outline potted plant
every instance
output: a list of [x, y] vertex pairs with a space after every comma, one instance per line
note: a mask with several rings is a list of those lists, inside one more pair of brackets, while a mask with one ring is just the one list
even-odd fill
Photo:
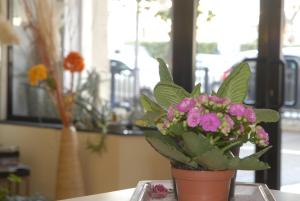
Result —
[[[216, 200], [220, 201], [228, 199], [230, 181], [236, 170], [261, 170], [270, 168], [268, 164], [259, 160], [259, 157], [265, 153], [270, 148], [268, 134], [259, 124], [262, 122], [276, 122], [279, 118], [279, 114], [275, 111], [268, 109], [254, 109], [251, 107], [243, 104], [248, 88], [248, 81], [251, 73], [247, 63], [242, 63], [234, 67], [234, 69], [231, 73], [224, 81], [217, 92], [210, 95], [201, 93], [200, 90], [200, 84], [196, 85], [191, 93], [189, 93], [181, 87], [175, 84], [171, 75], [166, 65], [163, 60], [158, 59], [159, 63], [160, 82], [154, 88], [155, 101], [144, 95], [141, 96], [141, 102], [145, 111], [143, 118], [137, 121], [137, 124], [144, 126], [155, 127], [158, 129], [145, 132], [146, 139], [157, 152], [171, 160], [172, 176], [174, 177], [177, 190], [177, 194], [180, 201], [212, 201]], [[244, 158], [240, 158], [239, 156], [232, 153], [233, 149], [240, 146], [246, 142], [250, 142], [264, 148], [260, 151]]]

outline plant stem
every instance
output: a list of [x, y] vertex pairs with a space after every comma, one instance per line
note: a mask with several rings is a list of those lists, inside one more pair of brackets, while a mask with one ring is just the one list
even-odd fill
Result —
[[70, 88], [71, 94], [73, 94], [74, 82], [74, 74], [75, 73], [71, 72], [71, 81], [70, 86], [71, 84]]
[[223, 153], [235, 146], [240, 145], [238, 144], [242, 144], [242, 141], [236, 141], [224, 147], [222, 150]]
[[212, 140], [213, 144], [214, 144], [222, 137], [218, 136], [214, 138], [212, 136]]

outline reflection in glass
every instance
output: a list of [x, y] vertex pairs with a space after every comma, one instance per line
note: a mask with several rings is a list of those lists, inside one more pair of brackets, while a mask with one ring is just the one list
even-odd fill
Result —
[[300, 164], [300, 137], [299, 133], [300, 129], [299, 124], [300, 113], [299, 90], [299, 82], [298, 80], [299, 76], [300, 54], [300, 2], [296, 0], [284, 0], [284, 18], [282, 38], [283, 38], [283, 46], [282, 51], [285, 61], [285, 106], [282, 110], [282, 145], [281, 156], [282, 160], [281, 162], [282, 166], [281, 173], [281, 190], [288, 192], [299, 193], [300, 185], [300, 171], [297, 164]]
[[37, 51], [35, 47], [29, 32], [26, 29], [25, 14], [20, 2], [16, 0], [12, 1], [9, 1], [9, 15], [15, 29], [21, 41], [19, 45], [15, 45], [9, 48], [8, 55], [9, 53], [9, 69], [11, 77], [12, 92], [11, 96], [12, 102], [12, 115], [18, 116], [43, 117], [47, 117], [52, 118], [57, 117], [56, 111], [52, 104], [51, 100], [44, 89], [40, 87], [34, 87], [29, 86], [27, 79], [27, 71], [29, 67], [39, 62], [39, 58], [37, 56]]
[[[258, 26], [259, 20], [259, 0], [246, 0], [242, 1], [238, 0], [221, 1], [217, 0], [201, 0], [199, 3], [197, 23], [197, 32], [196, 34], [197, 46], [195, 74], [195, 82], [198, 83], [200, 82], [202, 86], [202, 92], [211, 93], [216, 92], [223, 80], [227, 77], [234, 67], [236, 63], [240, 62], [245, 58], [257, 51]], [[254, 171], [238, 171], [237, 180], [240, 181], [254, 181]], [[241, 148], [240, 155], [245, 156], [254, 152], [255, 147], [251, 144], [246, 144]], [[248, 100], [255, 98], [255, 77], [252, 75], [249, 90]], [[250, 70], [255, 70], [252, 66]], [[255, 53], [253, 58], [257, 57]]]
[[109, 0], [108, 35], [108, 47], [112, 78], [111, 83], [111, 103], [118, 116], [121, 121], [126, 119], [130, 122], [139, 117], [142, 111], [139, 105], [139, 97], [140, 93], [145, 93], [150, 94], [156, 84], [159, 80], [158, 71], [158, 63], [155, 58], [160, 57], [164, 58], [170, 65], [170, 42], [171, 20], [170, 9], [172, 4], [170, 0], [162, 0], [158, 1], [150, 0], [141, 0], [137, 1], [127, 0]]

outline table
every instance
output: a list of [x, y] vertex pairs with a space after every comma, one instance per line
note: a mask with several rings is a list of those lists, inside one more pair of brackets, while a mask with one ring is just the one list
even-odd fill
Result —
[[[136, 188], [130, 188], [132, 189], [128, 189], [116, 191], [105, 193], [87, 196], [70, 199], [62, 200], [65, 201], [129, 201], [135, 189]], [[274, 190], [272, 190], [272, 192], [277, 201], [300, 201], [300, 194], [286, 193], [280, 191]]]
[[129, 201], [131, 197], [131, 196], [134, 192], [135, 188], [131, 188], [129, 189], [128, 189], [116, 191], [105, 193], [93, 195], [81, 197], [70, 199], [66, 199], [62, 201]]

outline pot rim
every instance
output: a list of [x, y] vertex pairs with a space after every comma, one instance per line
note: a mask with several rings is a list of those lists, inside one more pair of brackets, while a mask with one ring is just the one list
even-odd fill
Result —
[[236, 170], [215, 170], [217, 171], [211, 170], [207, 170], [209, 171], [203, 170], [193, 170], [181, 169], [172, 167], [171, 169], [172, 175], [173, 177], [181, 179], [194, 180], [199, 180], [197, 179], [206, 180], [219, 180], [230, 179], [233, 177]]

